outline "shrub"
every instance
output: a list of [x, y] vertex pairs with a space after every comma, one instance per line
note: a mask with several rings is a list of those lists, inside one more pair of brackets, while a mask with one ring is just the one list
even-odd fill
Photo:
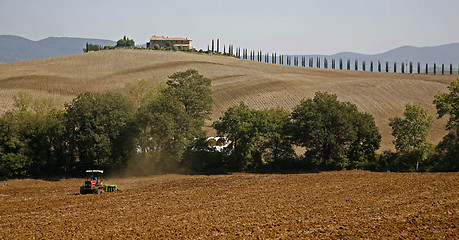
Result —
[[3, 154], [0, 158], [0, 179], [2, 179], [21, 178], [28, 177], [29, 160], [25, 155], [12, 153], [6, 153], [8, 154]]

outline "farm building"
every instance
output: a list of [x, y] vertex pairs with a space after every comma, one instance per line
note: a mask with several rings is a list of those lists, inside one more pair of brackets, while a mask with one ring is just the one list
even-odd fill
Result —
[[182, 47], [190, 49], [192, 48], [192, 40], [185, 38], [172, 38], [161, 36], [151, 36], [150, 41], [146, 43], [147, 48], [153, 48], [157, 44], [160, 48], [164, 48], [168, 46], [173, 46]]

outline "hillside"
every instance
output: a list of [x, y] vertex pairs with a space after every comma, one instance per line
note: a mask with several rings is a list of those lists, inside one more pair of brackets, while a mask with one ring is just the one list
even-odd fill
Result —
[[53, 57], [81, 53], [87, 42], [89, 43], [101, 45], [105, 46], [110, 45], [115, 46], [116, 42], [108, 40], [81, 38], [63, 37], [51, 37], [37, 41], [33, 41], [22, 37], [9, 35], [0, 35], [0, 63], [9, 63], [13, 62], [37, 59]]
[[[155, 82], [164, 82], [168, 76], [175, 72], [193, 68], [212, 80], [214, 104], [213, 108], [212, 121], [216, 120], [229, 107], [243, 101], [250, 106], [259, 109], [280, 106], [290, 109], [298, 104], [302, 99], [313, 97], [316, 91], [326, 91], [337, 94], [340, 100], [349, 101], [357, 105], [360, 110], [368, 112], [374, 116], [383, 138], [382, 144], [384, 149], [392, 148], [390, 130], [388, 126], [388, 118], [395, 115], [401, 115], [407, 102], [417, 102], [428, 108], [431, 115], [436, 115], [432, 102], [435, 94], [439, 91], [446, 91], [446, 87], [456, 76], [380, 73], [317, 69], [276, 65], [254, 62], [228, 57], [186, 53], [143, 50], [112, 50], [5, 64], [0, 64], [0, 104], [2, 112], [12, 107], [12, 96], [20, 91], [29, 91], [36, 96], [53, 98], [61, 104], [72, 99], [78, 94], [87, 91], [99, 92], [110, 91], [120, 91], [126, 84], [145, 79]], [[434, 143], [438, 142], [444, 134], [445, 119], [435, 121], [428, 140]], [[209, 128], [209, 134], [216, 134]]]

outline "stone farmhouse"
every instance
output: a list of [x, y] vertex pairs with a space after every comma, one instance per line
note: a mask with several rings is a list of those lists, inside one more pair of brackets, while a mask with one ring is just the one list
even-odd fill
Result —
[[151, 36], [150, 41], [146, 43], [146, 47], [149, 48], [154, 48], [155, 45], [158, 44], [160, 48], [165, 48], [168, 42], [169, 44], [170, 42], [170, 46], [175, 46], [180, 47], [180, 46], [184, 48], [192, 49], [192, 40], [185, 38], [172, 38], [161, 36]]

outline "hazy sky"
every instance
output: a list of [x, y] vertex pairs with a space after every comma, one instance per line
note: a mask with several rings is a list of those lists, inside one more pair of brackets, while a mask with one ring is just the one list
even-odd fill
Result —
[[129, 1], [105, 0], [0, 0], [0, 35], [17, 35], [34, 40], [38, 40], [51, 36], [65, 36], [117, 40], [125, 35], [135, 40], [136, 44], [146, 43], [152, 35], [191, 38], [196, 48], [206, 49], [211, 40], [219, 38], [222, 44], [230, 43], [238, 47], [284, 54], [332, 54], [344, 51], [350, 51], [369, 54], [380, 53], [402, 45], [423, 46], [431, 46], [459, 42], [459, 31], [457, 27], [459, 20], [459, 0], [280, 0], [276, 1], [266, 0], [144, 0]]

